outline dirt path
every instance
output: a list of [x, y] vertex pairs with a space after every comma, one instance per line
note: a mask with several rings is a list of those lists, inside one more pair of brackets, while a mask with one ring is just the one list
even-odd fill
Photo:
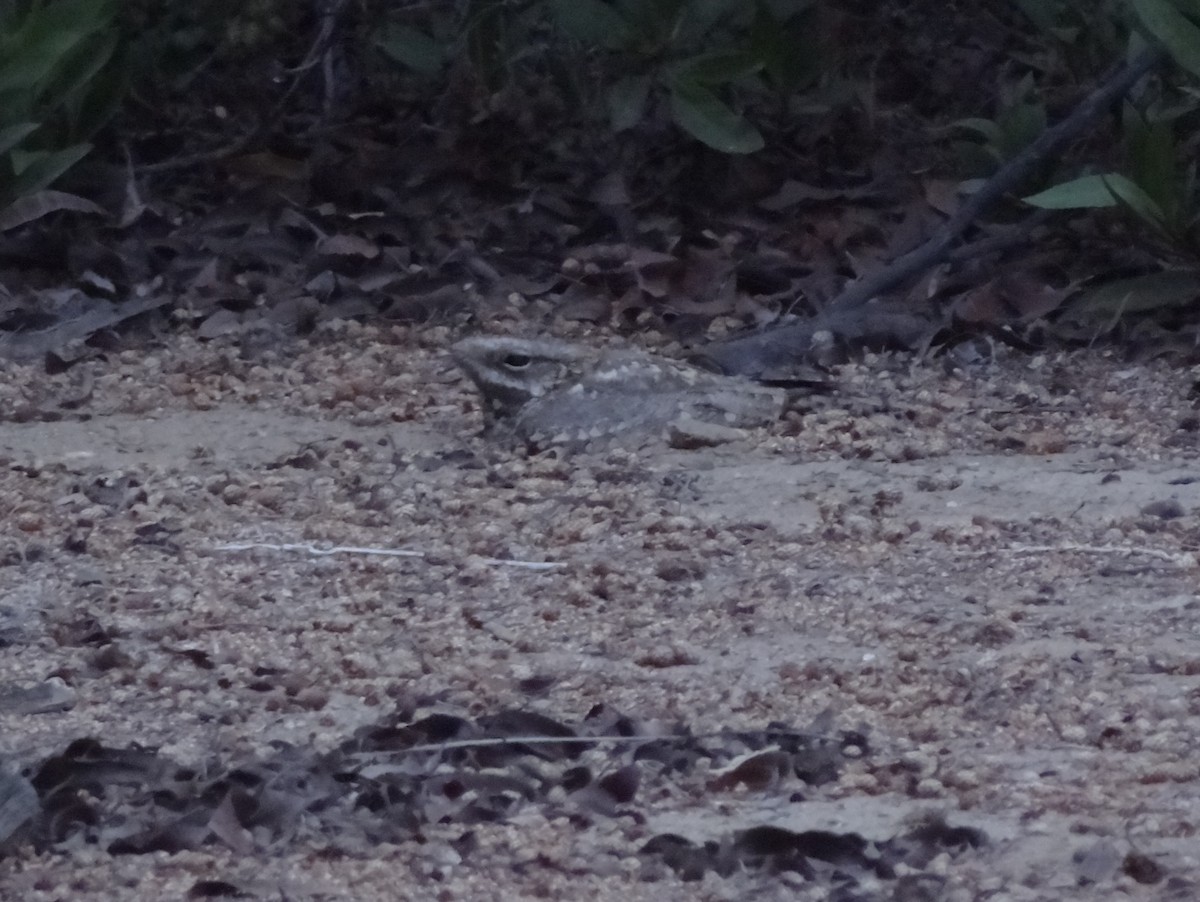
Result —
[[[0, 862], [2, 894], [14, 898], [180, 898], [220, 880], [256, 898], [746, 898], [1013, 899], [1194, 898], [1199, 891], [1200, 762], [1200, 438], [1191, 373], [1156, 364], [1130, 368], [1098, 354], [998, 361], [967, 372], [873, 360], [842, 375], [867, 407], [814, 410], [744, 444], [697, 452], [526, 459], [484, 445], [470, 393], [435, 350], [448, 336], [359, 331], [248, 361], [231, 348], [182, 344], [178, 351], [87, 364], [60, 378], [12, 368], [0, 401], [29, 420], [0, 425], [1, 491], [8, 512], [0, 555], [0, 690], [56, 689], [46, 710], [0, 708], [0, 754], [28, 776], [77, 738], [95, 737], [111, 750], [138, 743], [198, 780], [287, 753], [316, 757], [404, 712], [452, 711], [465, 718], [513, 708], [576, 724], [598, 705], [634, 718], [648, 731], [682, 723], [697, 734], [763, 730], [773, 722], [804, 731], [864, 731], [869, 747], [839, 760], [832, 781], [806, 783], [786, 768], [753, 789], [694, 772], [675, 784], [643, 762], [641, 789], [617, 810], [578, 816], [579, 798], [552, 794], [489, 823], [446, 818], [388, 836], [207, 826], [177, 854], [126, 855], [103, 852], [151, 815], [95, 824], [38, 855], [25, 843]], [[931, 817], [987, 835], [983, 845], [951, 841], [885, 876], [755, 868], [691, 875], [637, 851], [662, 833], [727, 849], [728, 837], [763, 824], [885, 843]], [[120, 810], [112, 792], [96, 811]]]

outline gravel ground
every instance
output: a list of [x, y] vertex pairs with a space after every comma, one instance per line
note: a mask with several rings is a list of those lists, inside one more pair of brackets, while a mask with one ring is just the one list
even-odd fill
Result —
[[[237, 891], [262, 899], [739, 899], [1192, 899], [1200, 895], [1200, 595], [1200, 424], [1196, 370], [1158, 362], [1130, 365], [1106, 351], [998, 357], [965, 369], [878, 357], [843, 369], [843, 393], [742, 442], [706, 450], [529, 457], [486, 444], [472, 391], [444, 357], [450, 333], [344, 325], [294, 345], [191, 343], [80, 364], [61, 376], [10, 366], [0, 387], [0, 495], [7, 510], [0, 557], [0, 757], [29, 777], [75, 740], [91, 737], [116, 750], [137, 744], [192, 772], [226, 771], [297, 749], [323, 756], [400, 712], [452, 711], [467, 719], [515, 708], [576, 725], [599, 706], [635, 718], [644, 730], [678, 728], [716, 737], [783, 724], [801, 732], [866, 734], [870, 747], [840, 761], [832, 781], [805, 781], [787, 768], [754, 787], [699, 770], [669, 784], [657, 773], [619, 810], [579, 817], [560, 804], [531, 804], [468, 831], [452, 817], [384, 837], [234, 835], [215, 828], [181, 851], [115, 854], [104, 839], [105, 823], [44, 849], [17, 837], [0, 863], [0, 896], [28, 899], [167, 899]], [[933, 819], [985, 840], [947, 846], [884, 877], [753, 867], [688, 875], [637, 852], [653, 837], [669, 833], [703, 845], [761, 825], [886, 841]], [[21, 692], [42, 690], [52, 702], [21, 705]]]

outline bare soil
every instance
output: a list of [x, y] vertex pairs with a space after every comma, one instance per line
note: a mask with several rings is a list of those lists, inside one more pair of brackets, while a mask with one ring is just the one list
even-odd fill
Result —
[[[810, 787], [789, 773], [767, 784], [636, 796], [625, 814], [577, 820], [537, 804], [475, 828], [471, 853], [462, 850], [462, 826], [442, 823], [353, 853], [308, 839], [238, 844], [212, 837], [186, 851], [120, 855], [83, 839], [41, 850], [19, 843], [0, 863], [0, 897], [28, 899], [181, 899], [209, 880], [261, 899], [719, 899], [896, 898], [1032, 900], [1197, 898], [1200, 881], [1200, 427], [1196, 371], [1158, 362], [1131, 365], [1104, 351], [1012, 356], [966, 365], [873, 357], [842, 371], [843, 394], [737, 443], [710, 450], [528, 456], [488, 445], [470, 387], [444, 356], [450, 332], [348, 326], [276, 349], [180, 340], [171, 348], [82, 363], [60, 377], [9, 365], [0, 388], [0, 495], [6, 510], [0, 554], [0, 695], [50, 685], [61, 700], [41, 711], [0, 709], [0, 756], [28, 776], [73, 741], [90, 736], [113, 748], [138, 744], [193, 770], [233, 768], [293, 748], [322, 754], [402, 706], [479, 713], [517, 708], [576, 723], [598, 704], [650, 723], [683, 724], [699, 735], [782, 725], [865, 731], [870, 753], [844, 762], [835, 781]], [[760, 824], [885, 840], [930, 815], [986, 834], [986, 843], [934, 856], [903, 896], [896, 880], [860, 881], [854, 897], [770, 868], [689, 880], [636, 854], [650, 837], [669, 832], [702, 844]]]

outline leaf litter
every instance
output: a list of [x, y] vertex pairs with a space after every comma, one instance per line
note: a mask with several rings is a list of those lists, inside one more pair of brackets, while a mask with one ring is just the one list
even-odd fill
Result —
[[[838, 776], [842, 760], [871, 754], [865, 734], [855, 731], [819, 733], [773, 725], [763, 730], [694, 735], [684, 727], [641, 722], [598, 704], [581, 722], [568, 723], [531, 710], [511, 709], [472, 718], [444, 709], [427, 714], [414, 707], [360, 730], [325, 753], [277, 742], [271, 757], [238, 763], [209, 760], [202, 769], [185, 767], [150, 749], [112, 747], [94, 739], [78, 740], [31, 768], [28, 781], [10, 774], [0, 809], [7, 839], [17, 831], [40, 852], [62, 854], [89, 844], [116, 856], [194, 850], [220, 843], [237, 855], [253, 855], [319, 839], [327, 850], [363, 856], [377, 843], [413, 840], [431, 825], [470, 827], [520, 818], [531, 807], [549, 820], [565, 815], [579, 831], [598, 818], [644, 824], [646, 807], [675, 797], [735, 793], [742, 782], [775, 792], [815, 792]], [[626, 854], [659, 859], [685, 879], [697, 879], [709, 867], [728, 877], [735, 870], [791, 870], [819, 883], [834, 878], [819, 862], [839, 863], [838, 884], [847, 885], [849, 866], [885, 879], [896, 879], [896, 864], [921, 869], [931, 857], [910, 835], [876, 851], [855, 834], [797, 834], [765, 827], [740, 832], [722, 840], [722, 853], [702, 866], [689, 840], [666, 834], [628, 845]], [[766, 759], [773, 774], [770, 788], [749, 773]], [[705, 784], [704, 773], [718, 773]]]

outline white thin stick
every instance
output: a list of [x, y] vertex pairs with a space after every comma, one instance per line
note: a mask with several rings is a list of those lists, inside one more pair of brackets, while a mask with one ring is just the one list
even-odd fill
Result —
[[[340, 546], [324, 547], [303, 543], [284, 543], [247, 542], [243, 543], [229, 543], [213, 546], [214, 551], [235, 552], [253, 550], [266, 550], [286, 552], [298, 552], [316, 556], [329, 556], [337, 554], [354, 554], [368, 556], [407, 557], [425, 558], [425, 552], [413, 550], [380, 548], [357, 546]], [[542, 562], [489, 558], [480, 558], [487, 565], [521, 568], [537, 571], [544, 571], [566, 566], [559, 562]]]
[[1148, 556], [1169, 562], [1184, 568], [1193, 568], [1200, 565], [1194, 552], [1172, 552], [1160, 549], [1116, 546], [1094, 546], [1069, 543], [1061, 545], [1016, 545], [1003, 548], [967, 552], [966, 555], [974, 557], [998, 554], [1009, 552], [1017, 554], [1070, 553], [1134, 556]]
[[482, 558], [483, 563], [495, 566], [506, 566], [541, 571], [556, 569], [566, 565], [561, 562], [542, 562], [526, 561], [506, 559]]
[[246, 543], [230, 543], [214, 546], [213, 551], [224, 551], [268, 550], [306, 553], [315, 556], [327, 556], [341, 553], [398, 557], [424, 557], [425, 553], [421, 551], [350, 546], [335, 546], [324, 548], [309, 544], [297, 543], [283, 543], [250, 542]]
[[[624, 735], [588, 735], [552, 736], [541, 735], [500, 737], [485, 737], [416, 745], [401, 749], [382, 751], [359, 751], [351, 753], [351, 757], [364, 757], [390, 753], [415, 753], [438, 752], [461, 749], [499, 747], [520, 745], [591, 744], [646, 744], [658, 742], [697, 742], [707, 740], [724, 740], [739, 739], [743, 734], [779, 736], [817, 741], [834, 741], [837, 737], [832, 734], [793, 730], [775, 730], [767, 729], [736, 731], [730, 730], [693, 734], [672, 734], [632, 736]], [[771, 747], [778, 747], [777, 741]]]

